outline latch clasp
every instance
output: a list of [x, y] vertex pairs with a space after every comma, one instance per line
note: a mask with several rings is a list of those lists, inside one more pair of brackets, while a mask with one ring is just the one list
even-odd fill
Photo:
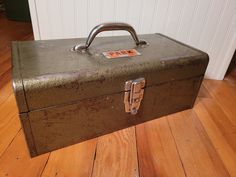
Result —
[[142, 100], [143, 98], [144, 93], [145, 79], [143, 78], [138, 78], [138, 79], [126, 81], [125, 86], [124, 105], [125, 103], [125, 112], [133, 114], [133, 115], [137, 114], [139, 108]]

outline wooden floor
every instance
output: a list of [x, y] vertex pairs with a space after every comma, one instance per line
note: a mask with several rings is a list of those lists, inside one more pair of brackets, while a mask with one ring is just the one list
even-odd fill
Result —
[[0, 15], [0, 177], [70, 177], [147, 177], [236, 177], [236, 69], [223, 81], [204, 80], [200, 93], [193, 109], [167, 116], [162, 118], [88, 141], [30, 159], [21, 127], [17, 113], [17, 108], [12, 89], [11, 83], [10, 40], [19, 40], [32, 39], [32, 30], [30, 24], [15, 22], [10, 22]]

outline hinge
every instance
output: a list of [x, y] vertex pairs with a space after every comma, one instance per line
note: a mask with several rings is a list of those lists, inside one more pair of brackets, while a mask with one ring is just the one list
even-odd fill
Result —
[[130, 113], [134, 115], [137, 114], [139, 108], [144, 94], [145, 79], [143, 78], [138, 78], [138, 79], [126, 81], [125, 86], [124, 105], [125, 103], [125, 112]]

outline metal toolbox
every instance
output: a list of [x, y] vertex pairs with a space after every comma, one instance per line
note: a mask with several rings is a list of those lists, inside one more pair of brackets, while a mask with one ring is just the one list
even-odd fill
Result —
[[[13, 42], [12, 48], [13, 70], [13, 84], [20, 117], [31, 156], [34, 156], [112, 132], [166, 115], [191, 108], [197, 96], [209, 59], [207, 54], [160, 34], [149, 34], [137, 36], [134, 29], [126, 23], [107, 23], [99, 25], [92, 30], [88, 38], [37, 41]], [[94, 39], [98, 33], [110, 30], [127, 30], [132, 36], [101, 37]], [[81, 45], [74, 45], [78, 43], [85, 43]]]

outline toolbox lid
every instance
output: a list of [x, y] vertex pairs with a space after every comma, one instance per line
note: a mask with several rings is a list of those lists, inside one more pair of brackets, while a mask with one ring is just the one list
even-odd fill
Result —
[[[113, 94], [123, 92], [125, 83], [128, 80], [144, 77], [146, 81], [146, 87], [176, 80], [180, 80], [204, 75], [208, 62], [208, 54], [183, 44], [160, 34], [139, 35], [139, 38], [146, 41], [150, 44], [144, 47], [135, 45], [130, 36], [102, 37], [95, 39], [93, 43], [87, 51], [83, 53], [79, 52], [72, 52], [70, 49], [76, 44], [85, 42], [86, 38], [74, 39], [48, 40], [36, 41], [13, 42], [12, 50], [13, 66], [13, 85], [20, 114], [21, 113], [58, 105], [72, 103], [79, 100]], [[135, 56], [109, 59], [104, 56], [103, 52], [122, 50], [124, 49], [136, 49], [141, 55]]]

